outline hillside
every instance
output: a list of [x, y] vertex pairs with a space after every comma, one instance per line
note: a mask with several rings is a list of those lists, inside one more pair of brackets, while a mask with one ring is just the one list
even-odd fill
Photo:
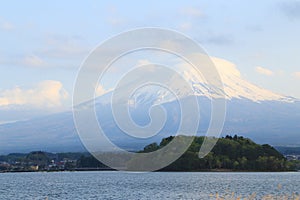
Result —
[[[98, 136], [98, 130], [91, 130], [91, 127], [97, 127], [85, 122], [91, 122], [89, 115], [74, 124], [73, 114], [89, 111], [96, 114], [99, 124], [110, 141], [122, 148], [131, 151], [136, 151], [153, 142], [158, 142], [163, 138], [176, 134], [183, 121], [187, 124], [183, 132], [190, 133], [196, 132], [191, 129], [196, 118], [189, 113], [200, 114], [200, 122], [197, 131], [197, 136], [205, 135], [213, 117], [213, 108], [217, 107], [211, 103], [220, 98], [214, 98], [217, 92], [221, 92], [226, 100], [226, 116], [222, 133], [222, 137], [228, 133], [239, 134], [251, 138], [261, 144], [266, 143], [276, 146], [300, 146], [299, 134], [300, 126], [299, 122], [300, 116], [300, 101], [294, 98], [278, 94], [255, 85], [244, 78], [234, 64], [221, 59], [211, 58], [218, 69], [224, 85], [223, 92], [208, 83], [190, 67], [178, 66], [178, 71], [192, 88], [183, 88], [179, 82], [165, 77], [166, 81], [165, 85], [170, 86], [173, 92], [163, 87], [142, 87], [135, 91], [129, 99], [119, 97], [116, 101], [117, 105], [127, 107], [130, 115], [127, 116], [125, 112], [120, 116], [123, 122], [127, 119], [142, 127], [149, 125], [150, 128], [141, 130], [132, 124], [124, 123], [122, 127], [114, 118], [120, 115], [114, 115], [112, 103], [113, 91], [108, 91], [93, 99], [74, 105], [74, 110], [69, 110], [49, 115], [25, 119], [4, 124], [0, 124], [0, 154], [8, 154], [14, 152], [26, 153], [41, 150], [49, 152], [76, 152], [85, 151], [81, 138], [85, 138], [86, 133], [95, 133], [94, 138]], [[144, 139], [129, 136], [132, 132], [147, 135], [156, 132], [156, 130], [160, 130], [155, 136]], [[101, 151], [105, 144], [101, 141], [93, 140], [99, 148], [92, 151]], [[157, 122], [165, 122], [164, 127], [159, 123], [151, 123], [151, 116], [155, 116]], [[79, 135], [75, 124], [79, 124], [84, 131]], [[141, 76], [137, 77], [143, 81], [147, 77]], [[196, 98], [198, 105], [191, 104]], [[161, 108], [165, 113], [155, 112]], [[201, 108], [195, 113], [197, 107]]]
[[[180, 158], [170, 165], [164, 168], [163, 171], [204, 171], [208, 170], [225, 171], [229, 170], [240, 171], [281, 171], [294, 170], [295, 167], [293, 163], [287, 161], [281, 153], [271, 146], [267, 144], [261, 145], [255, 143], [247, 138], [235, 136], [227, 136], [219, 139], [212, 151], [203, 159], [199, 159], [198, 154], [199, 150], [204, 139], [204, 137], [195, 137], [194, 141], [187, 151]], [[160, 144], [153, 143], [145, 147], [142, 152], [151, 152], [163, 147], [169, 143], [174, 137], [163, 138]]]

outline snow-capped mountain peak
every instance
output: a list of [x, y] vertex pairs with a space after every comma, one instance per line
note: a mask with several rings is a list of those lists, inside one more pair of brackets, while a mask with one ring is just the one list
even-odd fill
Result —
[[[167, 85], [171, 88], [166, 88], [155, 86], [157, 85], [142, 87], [135, 91], [134, 93], [128, 101], [128, 104], [132, 107], [139, 105], [143, 106], [144, 104], [155, 105], [173, 101], [178, 98], [180, 99], [191, 95], [207, 97], [208, 99], [224, 97], [228, 100], [235, 99], [245, 99], [253, 102], [274, 101], [290, 103], [295, 102], [295, 98], [280, 95], [251, 83], [243, 78], [240, 72], [234, 64], [226, 60], [214, 57], [210, 58], [216, 68], [223, 84], [223, 88], [220, 88], [208, 82], [199, 71], [187, 63], [179, 63], [176, 67], [181, 77], [185, 79], [188, 84], [182, 84], [177, 75], [167, 81]], [[172, 88], [172, 90], [168, 89]]]
[[[294, 102], [296, 99], [289, 97], [283, 95], [277, 94], [271, 91], [264, 89], [253, 84], [244, 79], [243, 78], [240, 72], [233, 63], [223, 59], [212, 57], [211, 59], [219, 73], [221, 79], [223, 83], [224, 95], [228, 100], [235, 98], [241, 99], [244, 98], [255, 102], [268, 101], [275, 101]], [[211, 90], [212, 86], [209, 86], [199, 73], [194, 69], [190, 67], [183, 67], [183, 77], [191, 83], [194, 90], [194, 95], [210, 97], [212, 92]]]

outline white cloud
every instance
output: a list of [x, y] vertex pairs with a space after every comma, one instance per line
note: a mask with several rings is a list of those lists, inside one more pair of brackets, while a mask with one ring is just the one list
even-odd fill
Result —
[[86, 56], [91, 49], [83, 38], [79, 36], [70, 36], [72, 37], [61, 35], [50, 35], [46, 37], [44, 46], [46, 46], [39, 50], [38, 51], [39, 55], [41, 55], [44, 57], [48, 58], [69, 59], [73, 59], [71, 60], [77, 59], [81, 60], [82, 59]]
[[50, 108], [62, 106], [62, 102], [68, 98], [68, 94], [64, 88], [61, 82], [52, 80], [47, 80], [37, 84], [34, 88], [28, 89], [17, 87], [8, 90], [0, 91], [0, 106], [4, 107], [12, 105], [27, 105], [40, 108]]
[[[16, 55], [11, 54], [11, 55], [3, 53], [0, 56], [0, 65], [18, 66], [25, 67], [36, 67], [59, 68], [63, 68], [78, 67], [82, 61], [88, 54], [91, 49], [85, 40], [79, 36], [72, 36], [70, 37], [62, 35], [52, 35], [50, 36], [46, 36], [44, 41], [40, 43], [42, 47], [32, 51], [30, 51], [34, 53], [28, 54], [17, 53]], [[1, 25], [1, 17], [0, 19], [0, 27]]]
[[293, 75], [295, 78], [299, 78], [300, 80], [300, 72], [294, 72]]
[[141, 59], [137, 61], [136, 67], [140, 67], [143, 66], [145, 70], [146, 68], [147, 70], [147, 71], [151, 72], [155, 72], [156, 68], [157, 70], [156, 63], [152, 63], [150, 60], [146, 59]]
[[0, 121], [0, 125], [5, 124], [17, 122], [19, 120], [10, 120], [6, 121]]
[[274, 75], [274, 72], [268, 69], [258, 66], [255, 68], [255, 70], [256, 72], [263, 75], [270, 76]]
[[[250, 99], [257, 102], [261, 101], [272, 100], [282, 100], [289, 101], [291, 100], [281, 95], [257, 86], [245, 80], [235, 64], [227, 60], [219, 58], [214, 57], [210, 57], [211, 62], [207, 60], [207, 55], [201, 54], [198, 53], [187, 57], [190, 60], [195, 60], [194, 64], [200, 66], [200, 71], [196, 70], [196, 68], [191, 67], [189, 63], [181, 63], [175, 67], [177, 67], [180, 69], [181, 73], [185, 79], [192, 83], [194, 87], [200, 91], [202, 91], [198, 94], [203, 95], [210, 97], [221, 97], [225, 94], [226, 99], [239, 98], [243, 98]], [[219, 75], [219, 77], [213, 73], [213, 68], [215, 67]], [[220, 89], [220, 81], [222, 82], [224, 93]], [[208, 84], [209, 87], [204, 86]], [[195, 57], [197, 57], [197, 59], [192, 58]], [[176, 81], [172, 81], [176, 84]]]
[[0, 29], [7, 31], [9, 31], [13, 29], [14, 29], [14, 25], [11, 23], [5, 20], [0, 18]]
[[183, 22], [185, 23], [181, 23], [179, 26], [180, 29], [184, 31], [187, 31], [191, 29], [192, 28], [192, 24], [189, 22]]
[[110, 88], [111, 89], [106, 89], [101, 85], [99, 84], [97, 88], [96, 89], [95, 94], [96, 92], [96, 96], [101, 96], [113, 90]]
[[203, 12], [199, 9], [192, 7], [185, 7], [187, 8], [183, 8], [181, 11], [182, 14], [187, 15], [193, 17], [202, 17], [204, 16]]
[[[0, 65], [14, 66], [29, 67], [37, 68], [42, 67], [47, 67], [54, 66], [54, 64], [51, 64], [45, 61], [42, 57], [32, 54], [30, 55], [19, 55], [15, 56], [7, 55], [2, 57], [2, 59], [0, 56]], [[55, 67], [59, 66], [61, 65], [55, 65]]]
[[177, 52], [182, 48], [181, 46], [182, 44], [176, 41], [176, 42], [172, 40], [164, 40], [162, 43], [161, 41], [160, 48], [175, 52]]
[[142, 59], [137, 61], [137, 66], [146, 65], [152, 64], [149, 60], [145, 59]]
[[28, 55], [30, 56], [25, 56], [25, 57], [21, 62], [22, 65], [25, 65], [31, 67], [42, 67], [46, 66], [46, 62], [42, 59], [39, 57], [35, 55]]

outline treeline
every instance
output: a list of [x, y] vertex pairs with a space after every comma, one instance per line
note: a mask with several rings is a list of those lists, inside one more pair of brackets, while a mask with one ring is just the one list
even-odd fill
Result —
[[[299, 169], [300, 165], [299, 161], [289, 161], [279, 152], [274, 148], [268, 144], [260, 145], [255, 143], [249, 139], [235, 135], [236, 136], [227, 136], [219, 139], [210, 153], [202, 159], [199, 158], [198, 154], [205, 137], [194, 137], [193, 141], [189, 148], [181, 157], [171, 164], [160, 171], [293, 171]], [[35, 166], [39, 166], [38, 170], [41, 171], [45, 170], [49, 171], [54, 170], [79, 170], [90, 169], [109, 170], [109, 168], [100, 162], [89, 153], [56, 153], [56, 154], [38, 151], [27, 154], [11, 154], [3, 156], [0, 156], [0, 171], [24, 171], [32, 169]], [[171, 136], [166, 138], [165, 138], [159, 143], [153, 143], [148, 145], [140, 152], [143, 153], [152, 152], [162, 148], [175, 138]], [[176, 136], [181, 140], [186, 140], [189, 136]], [[135, 163], [139, 165], [144, 163]]]
[[[220, 138], [210, 153], [205, 157], [200, 160], [198, 155], [200, 148], [204, 140], [204, 137], [195, 137], [191, 145], [185, 153], [180, 158], [170, 165], [161, 170], [163, 171], [215, 171], [229, 170], [238, 171], [282, 171], [295, 170], [297, 164], [287, 161], [284, 156], [271, 146], [267, 144], [261, 145], [255, 143], [249, 139], [235, 135], [236, 136], [228, 136]], [[162, 140], [159, 144], [153, 143], [145, 147], [142, 152], [150, 152], [158, 150], [168, 144], [175, 137], [171, 136]]]

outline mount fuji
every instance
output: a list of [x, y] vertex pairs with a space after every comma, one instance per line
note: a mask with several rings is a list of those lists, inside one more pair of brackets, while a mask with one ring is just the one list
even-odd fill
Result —
[[[234, 64], [225, 60], [217, 58], [212, 58], [212, 60], [218, 70], [224, 86], [224, 96], [226, 99], [226, 118], [222, 133], [223, 135], [230, 134], [236, 134], [248, 137], [259, 143], [267, 143], [273, 145], [296, 146], [300, 146], [300, 101], [296, 98], [280, 95], [252, 84], [244, 79]], [[131, 98], [128, 102], [129, 111], [133, 121], [140, 126], [145, 126], [151, 122], [149, 115], [149, 109], [154, 106], [163, 106], [167, 117], [163, 127], [157, 135], [143, 139], [137, 139], [126, 134], [119, 128], [113, 117], [110, 101], [112, 96], [112, 91], [104, 94], [91, 101], [85, 102], [77, 106], [79, 109], [92, 106], [95, 107], [97, 117], [102, 128], [108, 138], [114, 143], [121, 147], [131, 150], [137, 150], [152, 142], [159, 142], [161, 138], [176, 134], [180, 121], [180, 107], [178, 101], [174, 95], [166, 89], [162, 89], [158, 87], [139, 89]], [[34, 150], [41, 150], [54, 152], [65, 151], [80, 151], [84, 150], [78, 135], [74, 124], [72, 111], [69, 111], [38, 118], [6, 124], [0, 125], [0, 154], [14, 152], [26, 152]], [[211, 116], [211, 101], [213, 92], [207, 82], [192, 69], [183, 68], [181, 73], [184, 78], [192, 86], [192, 91], [177, 86], [180, 90], [179, 97], [181, 102], [188, 104], [191, 99], [196, 97], [199, 103], [200, 111], [200, 123], [198, 129], [198, 135], [204, 135], [209, 125]], [[188, 121], [194, 121], [188, 116], [182, 116]], [[192, 111], [194, 107], [189, 107], [187, 113]], [[177, 84], [177, 83], [170, 80], [170, 84]]]

